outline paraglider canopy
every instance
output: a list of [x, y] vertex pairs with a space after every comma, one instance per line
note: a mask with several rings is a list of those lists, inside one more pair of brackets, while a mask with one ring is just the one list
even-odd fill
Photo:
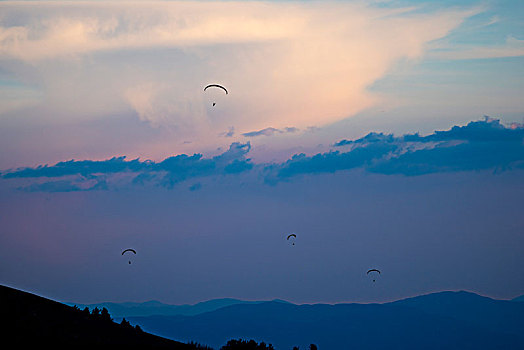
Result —
[[136, 253], [137, 252], [133, 249], [129, 249], [131, 248], [127, 249], [126, 248], [123, 252], [122, 250], [122, 255], [123, 255], [127, 252], [129, 251], [134, 253], [135, 255]]
[[210, 84], [205, 87], [204, 86], [204, 90], [205, 92], [208, 88], [213, 87], [219, 88], [225, 91], [226, 94], [228, 94], [228, 92], [226, 88], [221, 85], [217, 84]]
[[[292, 233], [293, 234], [289, 234], [287, 237], [287, 241], [288, 240], [292, 237], [296, 238], [296, 234]], [[293, 245], [295, 245], [294, 241], [292, 244]]]

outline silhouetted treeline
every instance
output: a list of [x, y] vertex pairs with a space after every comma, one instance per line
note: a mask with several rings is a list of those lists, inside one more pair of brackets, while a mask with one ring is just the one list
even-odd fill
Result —
[[[90, 311], [88, 307], [86, 307], [81, 311], [75, 304], [74, 309], [79, 311], [83, 314], [85, 318], [98, 319], [104, 322], [114, 322], [108, 311], [104, 306], [101, 310], [100, 308], [96, 307]], [[124, 317], [119, 325], [127, 329], [133, 329], [137, 331], [141, 332], [142, 330], [139, 325], [132, 326]]]
[[[115, 321], [111, 317], [107, 309], [104, 306], [101, 310], [97, 307], [91, 310], [87, 307], [82, 310], [75, 305], [73, 308], [78, 312], [83, 314], [84, 318], [89, 319], [97, 319], [103, 322], [109, 322], [113, 323]], [[120, 321], [120, 326], [125, 329], [134, 330], [138, 332], [142, 332], [141, 328], [138, 324], [134, 326], [128, 321], [124, 318]], [[203, 350], [215, 350], [208, 346], [197, 343], [192, 341], [193, 342], [187, 343], [188, 349]]]
[[88, 307], [86, 307], [82, 310], [75, 305], [73, 308], [83, 314], [85, 318], [97, 319], [108, 322], [112, 322], [113, 320], [110, 315], [107, 309], [104, 306], [101, 310], [97, 307], [96, 307], [90, 311]]
[[199, 344], [200, 343], [196, 343], [192, 341], [189, 343], [186, 344], [190, 346], [194, 349], [199, 350], [214, 350], [214, 349], [208, 346]]
[[[233, 339], [228, 341], [225, 345], [220, 348], [220, 350], [275, 350], [272, 344], [266, 345], [263, 341], [259, 344], [253, 340], [244, 340], [240, 339], [236, 340]], [[317, 346], [314, 344], [310, 344], [307, 350], [318, 350]], [[299, 347], [295, 346], [292, 350], [299, 350]]]
[[225, 344], [227, 345], [222, 346], [220, 350], [274, 350], [274, 348], [271, 344], [267, 345], [263, 342], [262, 341], [259, 345], [256, 341], [252, 340], [246, 341], [248, 340], [237, 339], [239, 340], [230, 340]]

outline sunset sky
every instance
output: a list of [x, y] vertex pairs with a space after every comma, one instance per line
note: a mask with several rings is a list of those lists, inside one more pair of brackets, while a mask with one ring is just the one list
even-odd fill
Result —
[[[295, 302], [362, 302], [391, 300], [432, 291], [464, 289], [499, 298], [510, 298], [524, 293], [524, 37], [524, 2], [517, 0], [457, 1], [235, 1], [0, 1], [0, 283], [40, 293], [56, 299], [81, 302], [158, 300], [180, 304], [222, 297], [246, 299], [284, 299]], [[384, 272], [377, 283], [371, 284], [364, 271], [380, 267]], [[137, 249], [131, 265], [119, 253], [125, 248]], [[226, 86], [228, 94], [219, 89], [203, 90], [208, 83]], [[298, 236], [293, 247], [285, 239], [293, 231]]]

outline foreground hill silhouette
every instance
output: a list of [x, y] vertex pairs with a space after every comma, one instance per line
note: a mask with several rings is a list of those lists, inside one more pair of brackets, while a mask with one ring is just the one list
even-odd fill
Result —
[[2, 313], [2, 343], [7, 344], [14, 344], [14, 348], [42, 347], [47, 345], [56, 346], [62, 346], [66, 345], [78, 347], [109, 345], [114, 346], [128, 346], [146, 348], [161, 348], [182, 350], [197, 349], [194, 345], [184, 344], [147, 333], [124, 322], [120, 324], [113, 322], [107, 313], [95, 314], [32, 294], [4, 286], [0, 286], [0, 309]]
[[168, 316], [130, 317], [131, 321], [149, 332], [170, 338], [185, 341], [196, 339], [217, 349], [228, 340], [236, 338], [253, 339], [271, 344], [277, 349], [292, 349], [295, 345], [305, 350], [308, 344], [314, 343], [321, 349], [524, 349], [524, 303], [493, 299], [466, 292], [442, 292], [406, 299], [391, 303], [375, 304], [298, 305], [279, 302], [268, 302], [256, 304], [238, 304], [193, 316]]

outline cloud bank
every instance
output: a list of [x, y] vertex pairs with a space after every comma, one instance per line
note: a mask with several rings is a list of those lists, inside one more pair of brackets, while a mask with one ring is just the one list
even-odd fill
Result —
[[355, 140], [341, 140], [334, 143], [332, 151], [311, 156], [296, 154], [285, 162], [254, 164], [248, 156], [251, 149], [250, 143], [234, 143], [223, 153], [207, 159], [201, 154], [171, 156], [159, 162], [137, 160], [126, 160], [124, 156], [101, 161], [84, 160], [80, 161], [73, 160], [30, 168], [23, 168], [4, 171], [1, 175], [4, 180], [15, 179], [27, 179], [30, 183], [20, 188], [30, 191], [48, 191], [105, 190], [129, 186], [155, 185], [169, 188], [193, 179], [198, 182], [188, 186], [193, 190], [202, 188], [200, 181], [225, 176], [237, 176], [241, 174], [252, 174], [251, 181], [263, 181], [268, 184], [276, 184], [281, 181], [290, 181], [297, 176], [332, 173], [360, 168], [366, 172], [388, 175], [418, 176], [435, 173], [485, 170], [502, 171], [524, 168], [524, 126], [519, 124], [504, 125], [498, 120], [487, 117], [482, 121], [473, 121], [464, 126], [456, 126], [446, 131], [436, 131], [430, 135], [408, 134], [399, 136], [374, 132]]
[[[282, 130], [290, 125], [301, 129], [329, 124], [348, 117], [373, 105], [379, 98], [367, 90], [368, 86], [385, 75], [400, 60], [417, 60], [423, 56], [428, 42], [444, 37], [475, 11], [456, 9], [419, 13], [411, 8], [380, 8], [360, 2], [236, 2], [197, 1], [148, 2], [131, 3], [113, 2], [0, 2], [0, 66], [9, 79], [22, 79], [26, 86], [37, 89], [43, 97], [37, 104], [39, 113], [70, 121], [96, 118], [113, 114], [134, 111], [139, 118], [154, 127], [169, 128], [202, 144], [211, 144], [217, 137], [217, 130], [224, 130], [232, 126], [241, 134], [248, 137], [252, 130]], [[202, 86], [220, 81], [231, 93], [212, 106], [215, 97], [203, 92]]]

